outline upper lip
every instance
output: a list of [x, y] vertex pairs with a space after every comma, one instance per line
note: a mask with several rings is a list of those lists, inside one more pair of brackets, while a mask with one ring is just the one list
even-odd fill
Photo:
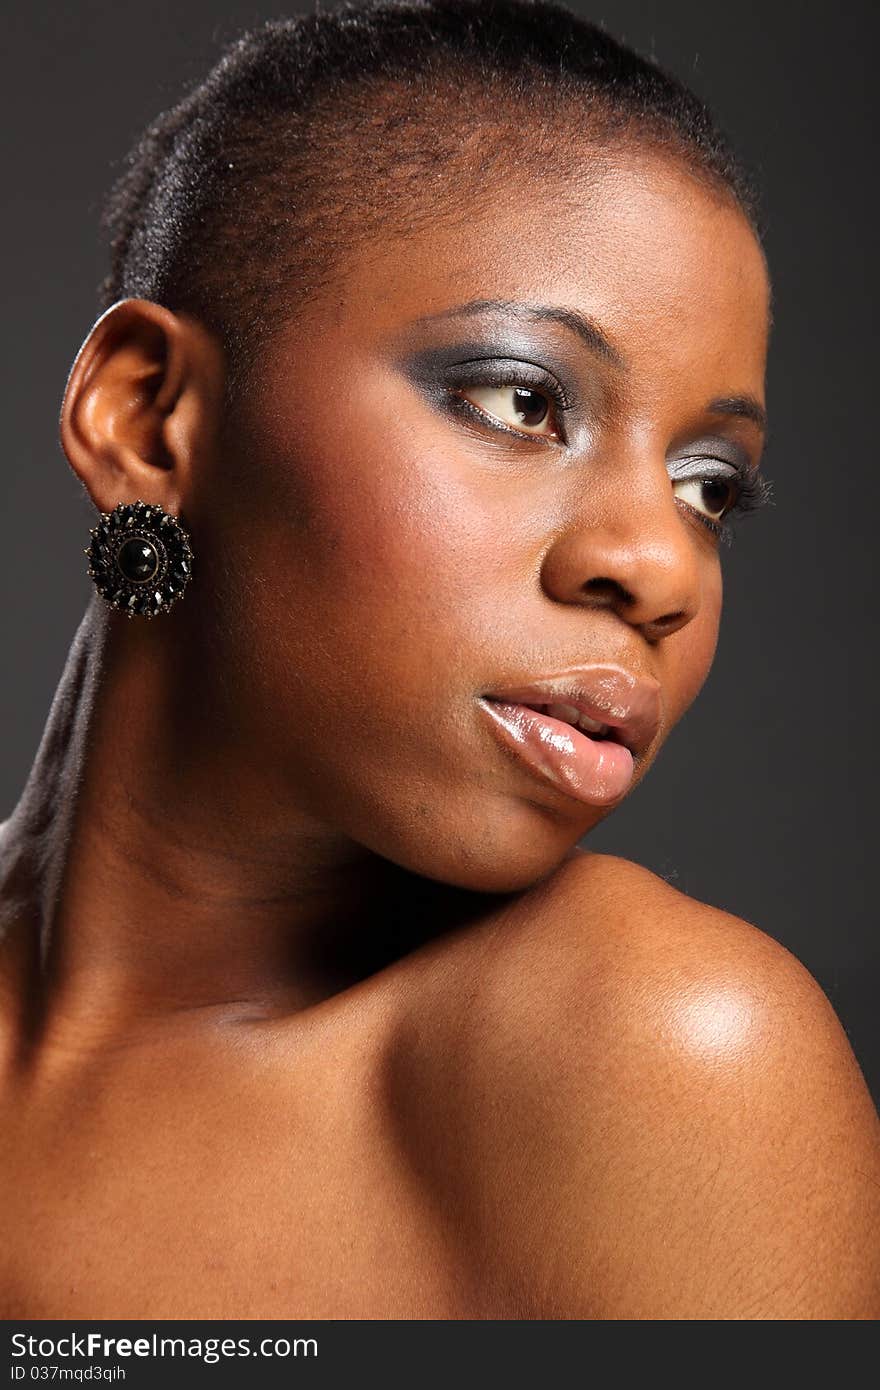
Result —
[[486, 698], [524, 704], [564, 703], [613, 728], [617, 739], [635, 755], [643, 753], [653, 741], [660, 729], [662, 710], [659, 682], [652, 678], [636, 675], [622, 666], [610, 662], [568, 668], [558, 674], [542, 676], [484, 693]]

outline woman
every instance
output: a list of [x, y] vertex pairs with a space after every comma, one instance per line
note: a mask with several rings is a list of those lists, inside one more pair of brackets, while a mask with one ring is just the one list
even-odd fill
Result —
[[749, 183], [698, 101], [671, 78], [556, 4], [441, 0], [349, 6], [256, 29], [142, 138], [107, 208], [114, 256], [100, 316], [71, 370], [60, 419], [63, 449], [100, 515], [87, 550], [96, 593], [79, 628], [28, 784], [0, 839], [2, 1087], [3, 1315], [9, 1318], [869, 1318], [878, 1314], [880, 1151], [877, 1116], [834, 1010], [803, 966], [757, 927], [686, 896], [636, 864], [577, 846], [639, 782], [708, 676], [719, 628], [722, 544], [734, 516], [768, 496], [760, 471], [770, 287]]

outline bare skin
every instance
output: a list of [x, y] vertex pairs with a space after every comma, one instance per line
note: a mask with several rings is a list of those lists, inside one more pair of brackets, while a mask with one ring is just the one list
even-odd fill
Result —
[[[606, 659], [660, 681], [664, 724], [635, 771], [637, 783], [705, 681], [716, 645], [722, 593], [719, 543], [701, 521], [693, 489], [670, 486], [669, 457], [719, 439], [760, 458], [757, 420], [707, 405], [731, 396], [763, 403], [769, 292], [763, 258], [740, 212], [673, 165], [631, 152], [587, 180], [581, 197], [495, 198], [463, 227], [444, 225], [354, 257], [335, 296], [278, 331], [254, 393], [234, 420], [222, 420], [223, 353], [200, 323], [143, 301], [123, 301], [96, 324], [71, 371], [60, 424], [66, 456], [101, 512], [139, 496], [185, 518], [199, 564], [185, 601], [149, 625], [91, 605], [76, 640], [27, 789], [0, 833], [0, 1179], [3, 1187], [0, 1312], [4, 1317], [869, 1318], [880, 1313], [880, 1126], [844, 1033], [819, 987], [789, 954], [754, 926], [690, 899], [635, 864], [575, 848], [613, 806], [585, 806], [503, 756], [476, 713], [475, 697], [514, 679]], [[542, 364], [578, 399], [558, 434], [551, 414], [529, 434], [516, 427], [509, 390], [464, 389], [486, 419], [440, 408], [444, 364], [473, 360], [491, 356]], [[599, 355], [563, 326], [490, 316], [416, 322], [476, 298], [569, 307], [598, 322], [621, 360]]]

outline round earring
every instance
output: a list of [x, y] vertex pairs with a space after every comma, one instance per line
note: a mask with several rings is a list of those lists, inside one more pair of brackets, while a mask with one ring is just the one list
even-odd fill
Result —
[[171, 607], [182, 596], [190, 578], [193, 557], [188, 534], [175, 517], [154, 504], [147, 504], [140, 499], [132, 503], [121, 503], [111, 513], [101, 513], [98, 525], [91, 530], [92, 539], [85, 552], [89, 558], [88, 572], [97, 589], [108, 604], [132, 617], [139, 615], [150, 619]]

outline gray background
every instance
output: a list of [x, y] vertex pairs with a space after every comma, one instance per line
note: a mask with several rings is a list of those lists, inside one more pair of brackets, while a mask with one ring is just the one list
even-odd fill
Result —
[[[876, 826], [873, 542], [878, 513], [874, 323], [876, 248], [874, 130], [879, 8], [865, 4], [610, 3], [574, 6], [677, 72], [708, 100], [763, 184], [777, 315], [767, 392], [772, 426], [765, 470], [775, 483], [776, 505], [745, 521], [725, 559], [726, 607], [716, 664], [703, 691], [635, 796], [589, 839], [589, 845], [638, 859], [691, 894], [753, 921], [792, 950], [818, 978], [836, 1007], [874, 1092], [880, 1098], [880, 1036], [873, 1002], [880, 972], [870, 881]], [[6, 213], [2, 227], [8, 355], [2, 384], [6, 442], [0, 478], [0, 628], [4, 667], [0, 687], [0, 818], [9, 813], [24, 781], [68, 647], [90, 589], [82, 553], [94, 515], [57, 444], [57, 417], [67, 372], [96, 315], [95, 288], [105, 269], [97, 228], [100, 200], [129, 144], [147, 121], [204, 71], [239, 28], [301, 7], [99, 0], [76, 7], [17, 0], [6, 8], [3, 78]]]

